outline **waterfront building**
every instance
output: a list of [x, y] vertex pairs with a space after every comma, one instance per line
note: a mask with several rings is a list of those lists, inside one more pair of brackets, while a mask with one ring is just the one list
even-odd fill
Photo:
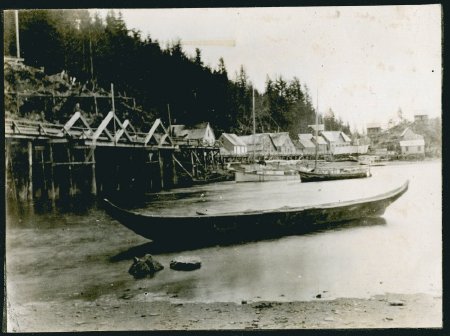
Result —
[[247, 146], [236, 134], [232, 133], [222, 133], [218, 140], [221, 154], [226, 155], [246, 155], [247, 153]]

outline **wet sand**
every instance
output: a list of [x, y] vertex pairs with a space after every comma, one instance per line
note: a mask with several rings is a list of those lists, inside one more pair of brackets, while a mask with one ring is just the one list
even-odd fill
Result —
[[89, 302], [78, 300], [64, 303], [46, 302], [25, 304], [12, 310], [8, 327], [8, 331], [95, 331], [118, 330], [219, 330], [276, 329], [324, 329], [347, 328], [434, 328], [442, 326], [442, 298], [424, 294], [406, 295], [392, 294], [363, 299], [346, 298], [331, 300], [318, 300], [305, 302], [244, 302], [240, 304], [232, 303], [171, 303], [167, 301], [137, 302], [132, 298], [126, 299], [126, 290], [122, 301], [101, 300]]

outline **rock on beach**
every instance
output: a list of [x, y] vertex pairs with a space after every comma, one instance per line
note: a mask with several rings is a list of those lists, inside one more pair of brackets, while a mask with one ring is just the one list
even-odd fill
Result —
[[134, 257], [134, 261], [130, 268], [128, 272], [136, 278], [142, 278], [148, 275], [152, 275], [157, 272], [163, 269], [164, 267], [163, 265], [153, 258], [150, 254], [146, 254], [142, 259]]
[[199, 258], [195, 257], [177, 257], [170, 262], [170, 268], [174, 270], [186, 271], [190, 271], [198, 269], [201, 267], [201, 261]]

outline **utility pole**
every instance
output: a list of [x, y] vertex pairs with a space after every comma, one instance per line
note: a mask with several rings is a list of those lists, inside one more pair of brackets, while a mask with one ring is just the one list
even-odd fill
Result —
[[169, 123], [169, 130], [171, 127], [171, 116], [170, 109], [170, 105], [168, 102], [167, 106]]
[[20, 58], [20, 47], [19, 30], [19, 23], [18, 10], [15, 10], [15, 19], [16, 37], [16, 44], [17, 58]]
[[252, 112], [253, 118], [253, 134], [256, 134], [256, 130], [255, 113], [255, 91], [253, 87], [252, 90], [252, 106], [253, 114]]

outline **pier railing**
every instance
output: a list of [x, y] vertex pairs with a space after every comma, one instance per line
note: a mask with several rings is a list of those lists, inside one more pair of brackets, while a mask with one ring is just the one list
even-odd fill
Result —
[[[79, 140], [83, 142], [87, 145], [102, 146], [122, 146], [141, 147], [156, 146], [173, 147], [173, 141], [162, 123], [160, 119], [156, 119], [148, 132], [137, 132], [128, 120], [120, 121], [112, 111], [107, 114], [98, 127], [91, 127], [84, 117], [77, 111], [66, 124], [49, 123], [22, 119], [5, 119], [5, 138], [18, 139], [43, 140], [47, 140], [51, 142], [63, 142], [71, 140]], [[111, 123], [115, 124], [114, 130], [111, 130]], [[77, 127], [77, 123], [82, 125]]]

